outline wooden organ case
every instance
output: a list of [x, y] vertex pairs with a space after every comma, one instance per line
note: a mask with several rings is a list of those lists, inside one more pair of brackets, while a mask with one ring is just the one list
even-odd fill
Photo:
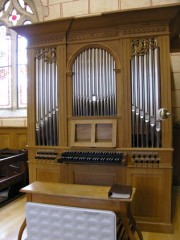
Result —
[[[110, 13], [87, 17], [56, 20], [30, 25], [13, 27], [14, 30], [28, 39], [28, 134], [29, 172], [30, 182], [36, 181], [43, 181], [86, 184], [109, 185], [115, 183], [135, 186], [137, 191], [133, 205], [133, 213], [142, 230], [166, 232], [172, 232], [171, 215], [172, 154], [172, 118], [168, 116], [171, 109], [170, 48], [170, 42], [178, 37], [176, 20], [178, 20], [180, 5], [166, 7]], [[116, 153], [121, 153], [122, 158], [120, 162], [115, 160], [111, 161]]]

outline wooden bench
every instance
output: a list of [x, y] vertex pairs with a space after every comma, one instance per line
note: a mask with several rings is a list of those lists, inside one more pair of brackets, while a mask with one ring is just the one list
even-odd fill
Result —
[[[122, 239], [136, 240], [137, 238], [134, 233], [137, 233], [138, 239], [143, 240], [143, 237], [132, 215], [130, 205], [133, 199], [135, 192], [135, 187], [133, 190], [131, 197], [127, 199], [108, 198], [108, 191], [110, 190], [110, 186], [97, 186], [89, 185], [67, 184], [60, 183], [40, 182], [35, 182], [21, 189], [22, 192], [26, 193], [27, 202], [29, 202], [59, 206], [80, 208], [82, 209], [93, 209], [100, 210], [111, 211], [115, 213], [119, 216], [120, 221], [117, 225], [118, 237], [117, 239]], [[26, 220], [24, 220], [19, 232], [18, 236], [18, 240], [21, 240], [23, 232], [26, 226]], [[121, 236], [123, 233], [123, 239]]]
[[[22, 150], [4, 149], [0, 149], [0, 193], [1, 193], [7, 189], [7, 196], [4, 196], [0, 198], [0, 203], [7, 199], [12, 197], [15, 194], [19, 192], [19, 189], [26, 185], [28, 180], [28, 172], [27, 163], [28, 155], [26, 150]], [[19, 185], [19, 187], [16, 186]]]

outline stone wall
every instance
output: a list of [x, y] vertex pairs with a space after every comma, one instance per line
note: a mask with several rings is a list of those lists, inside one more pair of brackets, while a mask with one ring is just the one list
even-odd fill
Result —
[[135, 9], [153, 7], [161, 5], [167, 5], [180, 3], [180, 0], [41, 0], [42, 5], [48, 8], [47, 14], [44, 18], [44, 20], [51, 20], [57, 18], [62, 18], [71, 17], [73, 16], [78, 17], [82, 16], [89, 15], [99, 14], [103, 12], [119, 11], [123, 11], [129, 9]]

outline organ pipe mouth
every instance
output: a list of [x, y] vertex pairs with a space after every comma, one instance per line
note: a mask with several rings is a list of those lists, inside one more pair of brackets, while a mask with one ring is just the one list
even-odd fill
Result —
[[97, 101], [97, 99], [96, 95], [92, 95], [92, 101], [95, 102]]

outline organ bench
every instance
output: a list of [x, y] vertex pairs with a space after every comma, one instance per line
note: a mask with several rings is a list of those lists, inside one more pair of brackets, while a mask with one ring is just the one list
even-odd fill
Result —
[[[26, 193], [27, 202], [39, 203], [44, 204], [56, 205], [74, 207], [89, 209], [106, 210], [112, 211], [120, 215], [120, 224], [122, 229], [119, 234], [125, 237], [123, 239], [127, 239], [133, 240], [137, 239], [134, 235], [135, 232], [137, 232], [139, 240], [143, 240], [142, 234], [137, 225], [132, 215], [131, 210], [130, 204], [133, 200], [135, 192], [135, 188], [134, 188], [130, 198], [126, 199], [110, 198], [108, 196], [109, 186], [101, 186], [83, 185], [73, 184], [51, 183], [39, 182], [35, 182], [21, 189], [21, 193], [22, 192]], [[24, 229], [26, 225], [26, 219], [22, 225], [19, 232], [18, 240], [21, 240], [22, 234]], [[34, 215], [32, 221], [36, 221]], [[65, 224], [62, 220], [61, 225]], [[37, 218], [41, 218], [39, 215]], [[30, 221], [32, 219], [27, 219]], [[49, 235], [51, 233], [46, 233]], [[48, 228], [51, 229], [51, 226]], [[70, 218], [70, 211], [69, 216]]]

